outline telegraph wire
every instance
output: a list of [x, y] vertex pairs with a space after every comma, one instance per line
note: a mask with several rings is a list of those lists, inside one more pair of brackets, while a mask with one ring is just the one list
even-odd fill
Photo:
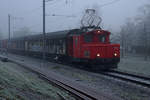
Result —
[[46, 14], [46, 16], [59, 17], [64, 17], [69, 18], [67, 17], [74, 18], [78, 16], [73, 15], [67, 15], [55, 14]]
[[[33, 13], [35, 13], [35, 11], [40, 11], [41, 10], [43, 6], [40, 6], [38, 7], [28, 11], [24, 11], [20, 13], [23, 14], [25, 14], [27, 16]], [[55, 4], [59, 1], [61, 1], [59, 0], [47, 0], [46, 5], [51, 5]], [[47, 1], [55, 1], [53, 2], [47, 3], [49, 2]], [[62, 1], [64, 0], [61, 0]]]
[[[65, 18], [72, 17], [72, 18], [75, 17], [73, 18], [78, 17], [76, 15], [84, 13], [82, 12], [78, 12], [80, 13], [70, 15], [66, 15], [56, 14], [50, 14], [45, 16], [59, 17], [67, 17]], [[67, 0], [47, 0], [46, 2], [47, 2], [46, 5], [52, 5], [58, 3], [58, 1], [65, 1], [65, 4], [68, 4], [69, 1]], [[35, 13], [35, 11], [41, 11], [38, 9], [40, 9], [44, 6], [40, 6], [40, 7], [35, 8], [29, 11], [23, 12], [21, 12], [27, 15], [30, 15], [31, 13]], [[115, 3], [121, 1], [119, 0], [114, 0], [110, 2], [105, 4], [100, 5], [100, 7], [104, 7]], [[33, 25], [32, 27], [31, 25], [32, 28], [38, 25]], [[48, 3], [47, 1], [53, 1]], [[37, 24], [39, 25], [41, 24]]]
[[57, 2], [58, 1], [63, 1], [61, 0], [52, 0], [50, 0], [55, 2], [52, 2], [46, 3], [46, 5], [56, 4]]
[[[113, 1], [100, 5], [100, 7], [104, 7], [118, 2], [122, 0], [113, 0]], [[84, 13], [82, 12], [82, 11], [75, 14], [71, 15], [76, 17], [78, 17], [74, 15], [78, 15]], [[68, 0], [65, 1], [68, 2]]]
[[[35, 13], [35, 11], [40, 11], [40, 8], [41, 10], [43, 6], [40, 6], [38, 7], [28, 11], [24, 11], [20, 13], [22, 14], [23, 12], [23, 14], [30, 15], [31, 13]], [[55, 4], [56, 2], [52, 3], [49, 3], [45, 5]], [[53, 1], [59, 1], [57, 0], [50, 0]]]
[[104, 7], [118, 2], [122, 0], [113, 0], [113, 1], [100, 5], [100, 7]]
[[[35, 11], [40, 11], [40, 9], [42, 9], [43, 6], [40, 6], [29, 11], [23, 11], [23, 12], [20, 12], [26, 15], [29, 15], [36, 12]], [[119, 2], [120, 0], [115, 0], [105, 4], [100, 5], [100, 7], [103, 7], [108, 5], [114, 4], [114, 3]], [[52, 5], [58, 3], [58, 1], [60, 1], [60, 0], [50, 0], [50, 1], [54, 1], [54, 2], [50, 2], [48, 3], [47, 1], [46, 5]], [[68, 4], [69, 1], [68, 0], [64, 0], [65, 1], [65, 4]], [[63, 0], [61, 0], [62, 2]], [[49, 0], [48, 0], [49, 1]]]
[[22, 14], [29, 15], [33, 13], [35, 13], [35, 11], [41, 11], [39, 9], [43, 8], [41, 7], [41, 6], [28, 11], [24, 11], [20, 13]]

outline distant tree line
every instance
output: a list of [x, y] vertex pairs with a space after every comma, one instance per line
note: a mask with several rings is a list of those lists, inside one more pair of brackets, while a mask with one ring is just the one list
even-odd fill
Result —
[[148, 5], [145, 5], [139, 8], [139, 15], [138, 15], [133, 19], [127, 19], [126, 23], [122, 26], [121, 25], [121, 29], [119, 33], [114, 36], [113, 37], [113, 42], [116, 42], [121, 44], [121, 52], [122, 58], [125, 54], [130, 53], [138, 54], [143, 55], [144, 55], [146, 61], [148, 58], [149, 55], [150, 57], [150, 4], [146, 4]]

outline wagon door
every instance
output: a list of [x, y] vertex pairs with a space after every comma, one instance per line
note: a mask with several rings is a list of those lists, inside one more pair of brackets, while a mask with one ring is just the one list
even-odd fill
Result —
[[68, 43], [68, 47], [67, 51], [69, 56], [73, 56], [73, 37], [71, 36], [69, 38], [68, 36], [68, 41], [67, 45]]
[[28, 51], [28, 43], [29, 42], [25, 41], [25, 51]]
[[76, 58], [80, 58], [80, 51], [81, 53], [80, 46], [80, 36], [74, 36], [73, 39], [73, 56]]

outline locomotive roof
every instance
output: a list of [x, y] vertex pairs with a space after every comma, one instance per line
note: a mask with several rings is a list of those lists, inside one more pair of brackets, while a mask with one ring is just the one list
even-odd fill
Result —
[[[66, 38], [68, 34], [69, 35], [76, 35], [81, 34], [87, 32], [86, 30], [82, 29], [73, 29], [71, 30], [66, 30], [54, 32], [50, 32], [46, 33], [46, 37], [47, 39], [51, 39], [54, 38], [52, 39], [59, 38], [57, 39], [62, 38]], [[37, 34], [35, 35], [31, 35], [23, 37], [19, 37], [11, 39], [12, 41], [15, 40], [23, 40], [30, 39], [28, 40], [42, 39], [43, 38], [43, 34]]]

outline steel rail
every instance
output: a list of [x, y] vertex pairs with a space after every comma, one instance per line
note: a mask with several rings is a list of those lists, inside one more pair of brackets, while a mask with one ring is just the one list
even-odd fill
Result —
[[150, 81], [150, 77], [145, 75], [141, 75], [129, 72], [127, 72], [119, 70], [111, 70], [111, 72], [121, 74], [130, 76], [134, 77], [139, 78]]
[[145, 87], [150, 88], [150, 78], [148, 77], [137, 75], [125, 72], [114, 70], [110, 70], [112, 71], [104, 72], [99, 73], [101, 74], [115, 78], [120, 79], [124, 81], [128, 81], [129, 82], [137, 84], [135, 85], [140, 85]]
[[[39, 77], [45, 80], [54, 85], [67, 91], [71, 94], [78, 100], [98, 100], [98, 99], [87, 94], [81, 91], [76, 89], [71, 86], [65, 84], [59, 81], [47, 76], [39, 71], [40, 70], [37, 70], [31, 67], [27, 67], [27, 66], [17, 62], [13, 61], [15, 63], [21, 66], [26, 69], [31, 71], [32, 72], [38, 75], [39, 75]], [[11, 59], [10, 61], [12, 61]]]
[[45, 80], [46, 80], [54, 85], [55, 85], [67, 91], [73, 95], [74, 95], [75, 98], [77, 98], [77, 100], [98, 100], [96, 98], [92, 97], [91, 96], [80, 91], [75, 89], [74, 88], [63, 83], [51, 78], [46, 76], [41, 73], [36, 71], [37, 74], [41, 76], [40, 77], [44, 79]]

